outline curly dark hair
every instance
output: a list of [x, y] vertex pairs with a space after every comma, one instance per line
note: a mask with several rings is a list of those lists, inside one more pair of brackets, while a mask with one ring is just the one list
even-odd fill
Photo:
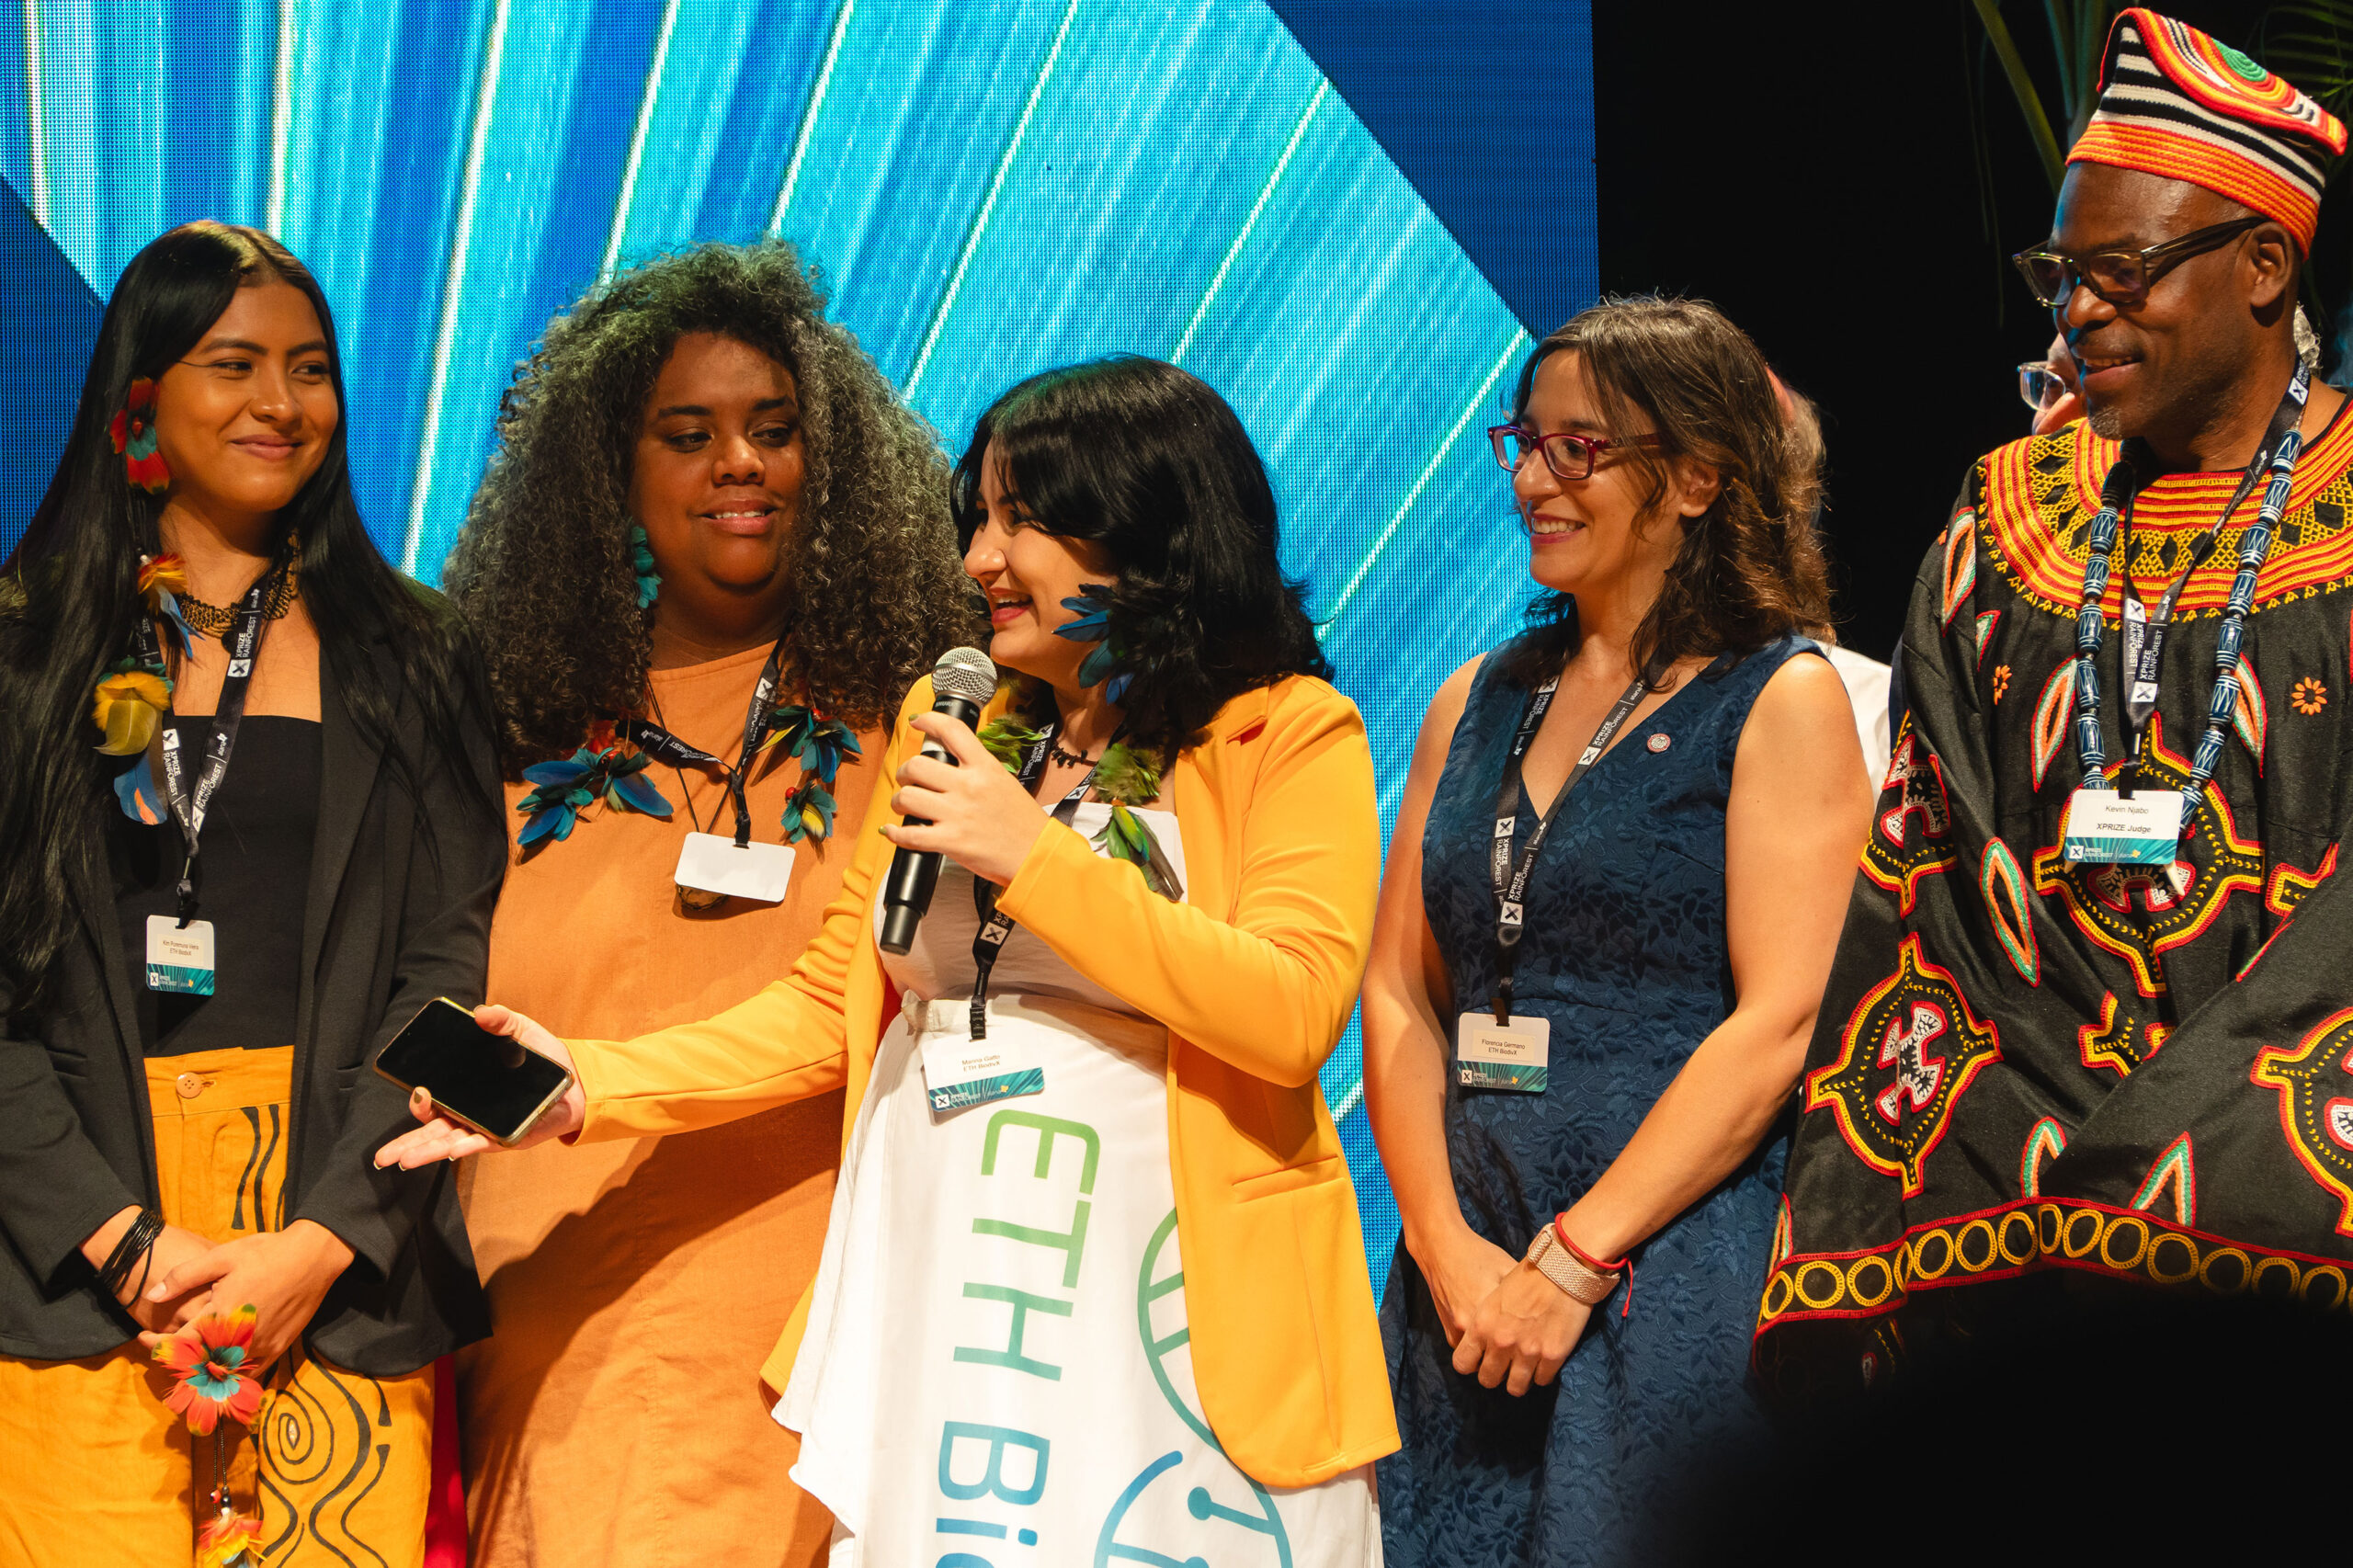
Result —
[[[1658, 447], [1632, 448], [1631, 460], [1649, 483], [1643, 505], [1646, 517], [1665, 498], [1675, 461], [1686, 459], [1711, 466], [1722, 479], [1718, 497], [1700, 516], [1682, 518], [1680, 542], [1659, 597], [1636, 631], [1630, 652], [1637, 669], [1694, 654], [1751, 650], [1790, 632], [1813, 634], [1830, 622], [1828, 574], [1813, 523], [1821, 494], [1819, 442], [1784, 419], [1766, 361], [1751, 338], [1706, 301], [1651, 296], [1605, 298], [1540, 341], [1520, 373], [1513, 404], [1514, 420], [1523, 416], [1539, 368], [1554, 354], [1572, 351], [1610, 429], [1623, 431], [1647, 422], [1661, 438]], [[1530, 627], [1498, 656], [1498, 674], [1516, 684], [1530, 685], [1559, 670], [1579, 642], [1574, 599], [1546, 593], [1529, 609]]]
[[[1285, 577], [1279, 560], [1277, 505], [1261, 460], [1231, 406], [1209, 385], [1173, 365], [1137, 356], [1115, 356], [1042, 372], [1010, 388], [983, 415], [955, 472], [954, 497], [959, 541], [968, 544], [982, 521], [982, 466], [994, 448], [1001, 483], [1046, 532], [1103, 543], [1120, 574], [1107, 616], [1109, 642], [1134, 675], [1122, 705], [1127, 735], [1168, 763], [1194, 744], [1227, 700], [1294, 674], [1330, 677], [1299, 582]], [[1024, 708], [1037, 713], [1045, 699], [1033, 681], [1021, 693]]]
[[555, 319], [502, 400], [495, 452], [445, 568], [445, 587], [472, 624], [489, 664], [508, 770], [574, 750], [596, 716], [630, 710], [642, 700], [652, 653], [652, 611], [640, 608], [631, 556], [630, 471], [646, 399], [680, 335], [709, 331], [740, 341], [785, 365], [797, 383], [806, 456], [805, 483], [785, 563], [791, 581], [788, 684], [801, 684], [812, 705], [862, 730], [889, 721], [906, 688], [948, 647], [979, 639], [981, 625], [949, 520], [947, 462], [930, 429], [903, 403], [847, 329], [824, 319], [825, 299], [815, 273], [786, 242], [707, 245], [676, 252], [615, 276]]

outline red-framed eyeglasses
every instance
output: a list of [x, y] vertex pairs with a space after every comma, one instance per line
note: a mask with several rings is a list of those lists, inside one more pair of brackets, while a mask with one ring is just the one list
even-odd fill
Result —
[[1509, 424], [1487, 427], [1487, 434], [1496, 463], [1507, 472], [1517, 473], [1533, 453], [1540, 452], [1547, 467], [1559, 480], [1580, 481], [1591, 477], [1602, 452], [1622, 448], [1660, 446], [1660, 438], [1654, 434], [1622, 437], [1597, 437], [1565, 432], [1545, 435]]

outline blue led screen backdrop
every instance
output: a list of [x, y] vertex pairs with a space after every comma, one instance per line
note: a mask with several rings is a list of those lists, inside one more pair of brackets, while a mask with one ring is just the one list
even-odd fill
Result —
[[[0, 548], [15, 539], [48, 472], [102, 301], [129, 256], [165, 226], [204, 216], [274, 231], [315, 269], [335, 307], [348, 364], [350, 452], [364, 516], [391, 559], [434, 582], [487, 457], [499, 395], [552, 312], [612, 268], [684, 243], [785, 236], [821, 269], [841, 319], [953, 451], [993, 395], [1033, 370], [1113, 350], [1172, 358], [1222, 391], [1267, 458], [1284, 509], [1287, 566], [1305, 577], [1343, 687], [1364, 710], [1391, 820], [1423, 707], [1443, 676], [1513, 625], [1526, 598], [1523, 545], [1481, 435], [1532, 340], [1276, 13], [1256, 0], [1042, 0], [996, 6], [920, 0], [28, 0], [0, 47], [0, 264], [7, 268], [10, 392], [40, 381], [47, 423], [17, 415], [32, 478], [0, 497]], [[1361, 1111], [1360, 1051], [1353, 1028], [1324, 1076], [1358, 1174], [1375, 1279], [1384, 1276], [1397, 1225]], [[1578, 254], [1593, 267], [1588, 181]]]

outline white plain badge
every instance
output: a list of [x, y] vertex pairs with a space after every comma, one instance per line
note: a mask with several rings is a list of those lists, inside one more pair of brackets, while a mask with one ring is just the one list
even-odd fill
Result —
[[214, 994], [216, 971], [214, 927], [209, 921], [192, 921], [183, 928], [173, 916], [149, 915], [146, 924], [145, 983], [152, 991], [209, 996]]
[[921, 1043], [923, 1068], [931, 1106], [936, 1114], [945, 1114], [999, 1099], [1043, 1092], [1043, 1072], [1028, 1052], [994, 1038], [974, 1040], [959, 1034], [925, 1037]]
[[2170, 865], [2177, 858], [2184, 798], [2182, 790], [2140, 790], [2128, 798], [2112, 790], [2080, 789], [2070, 803], [2063, 855], [2064, 861], [2101, 864]]
[[680, 887], [773, 903], [783, 901], [795, 862], [791, 850], [780, 844], [756, 842], [738, 847], [732, 837], [704, 833], [690, 833], [683, 842], [674, 879]]
[[1458, 1018], [1456, 1078], [1461, 1086], [1532, 1093], [1544, 1093], [1548, 1080], [1550, 1021], [1540, 1016], [1514, 1016], [1506, 1024], [1497, 1024], [1491, 1011], [1466, 1012]]

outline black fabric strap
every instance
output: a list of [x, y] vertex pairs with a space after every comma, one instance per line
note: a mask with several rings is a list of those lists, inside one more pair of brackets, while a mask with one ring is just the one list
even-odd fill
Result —
[[623, 719], [617, 727], [620, 734], [654, 759], [676, 768], [691, 767], [717, 769], [724, 779], [734, 812], [734, 844], [740, 848], [748, 846], [753, 828], [745, 792], [747, 776], [770, 731], [777, 691], [780, 682], [787, 639], [780, 637], [769, 653], [747, 710], [739, 760], [732, 767], [720, 757], [688, 744], [659, 724], [641, 718]]
[[1518, 947], [1524, 933], [1525, 892], [1543, 845], [1575, 786], [1599, 758], [1667, 665], [1656, 658], [1612, 705], [1530, 835], [1516, 866], [1511, 856], [1524, 761], [1557, 692], [1561, 677], [1555, 674], [1529, 694], [1516, 729], [1498, 790], [1489, 858], [1491, 879], [1496, 903], [1496, 983], [1490, 1001], [1498, 1025], [1509, 1023]]
[[[970, 1037], [975, 1040], [986, 1038], [986, 1006], [991, 973], [1004, 945], [1017, 926], [1015, 921], [996, 908], [1000, 890], [994, 883], [976, 876], [973, 880], [973, 901], [980, 922], [972, 948], [976, 974], [969, 1015]], [[1040, 730], [1017, 776], [1025, 792], [1033, 794], [1050, 759], [1058, 723], [1051, 722]], [[1074, 818], [1076, 808], [1093, 785], [1092, 770], [1052, 809], [1053, 820], [1067, 826]]]
[[[283, 552], [239, 600], [225, 643], [229, 660], [201, 766], [191, 789], [176, 727], [165, 723], [162, 734], [163, 783], [169, 812], [182, 836], [187, 854], [176, 892], [177, 924], [184, 928], [196, 917], [201, 879], [200, 835], [209, 804], [225, 778], [249, 691], [252, 672], [267, 621], [266, 606], [287, 574], [289, 559]], [[137, 619], [135, 634], [140, 657], [154, 668], [164, 667], [160, 644], [153, 620], [143, 614]]]

